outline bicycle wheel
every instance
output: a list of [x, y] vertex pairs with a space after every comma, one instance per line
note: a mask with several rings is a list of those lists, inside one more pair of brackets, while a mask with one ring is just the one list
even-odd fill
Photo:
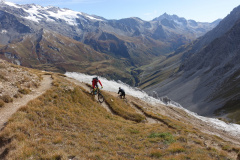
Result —
[[98, 101], [101, 103], [105, 102], [104, 101], [104, 96], [100, 93], [98, 93]]

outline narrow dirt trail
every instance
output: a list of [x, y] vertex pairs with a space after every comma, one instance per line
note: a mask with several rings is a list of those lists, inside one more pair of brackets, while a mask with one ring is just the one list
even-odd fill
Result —
[[27, 95], [25, 95], [21, 98], [13, 99], [15, 100], [11, 103], [6, 103], [4, 107], [2, 108], [0, 108], [0, 129], [1, 131], [4, 126], [4, 125], [15, 112], [21, 107], [25, 105], [31, 100], [35, 99], [36, 98], [42, 94], [46, 91], [51, 87], [52, 80], [50, 75], [43, 75], [43, 79], [39, 87], [35, 89], [33, 89], [31, 93]]

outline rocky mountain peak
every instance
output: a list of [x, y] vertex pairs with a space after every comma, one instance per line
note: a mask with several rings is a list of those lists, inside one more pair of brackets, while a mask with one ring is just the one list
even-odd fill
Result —
[[194, 20], [186, 20], [185, 18], [179, 17], [176, 15], [170, 15], [166, 13], [164, 13], [164, 14], [154, 19], [153, 18], [153, 22], [155, 22], [159, 23], [159, 24], [174, 30], [178, 29], [183, 30], [188, 30], [186, 31], [192, 33], [196, 35], [196, 38], [202, 36], [208, 30], [210, 30], [216, 26], [221, 21], [219, 20], [212, 22], [214, 23], [197, 22]]
[[160, 21], [164, 19], [167, 19], [172, 21], [176, 21], [184, 23], [186, 23], [187, 20], [184, 18], [179, 17], [176, 15], [170, 15], [166, 13], [164, 13], [164, 14], [152, 20], [155, 21]]

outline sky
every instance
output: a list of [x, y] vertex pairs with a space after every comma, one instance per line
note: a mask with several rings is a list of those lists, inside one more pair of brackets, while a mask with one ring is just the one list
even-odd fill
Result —
[[95, 15], [103, 17], [107, 19], [119, 19], [133, 17], [138, 17], [144, 20], [149, 21], [165, 13], [172, 15], [176, 15], [180, 17], [184, 17], [186, 19], [191, 19], [200, 22], [212, 22], [220, 18], [224, 18], [236, 7], [240, 5], [240, 0], [5, 0], [11, 2], [18, 4], [30, 4], [34, 3], [43, 6], [54, 6], [62, 8], [67, 8], [72, 10], [77, 11], [83, 12], [91, 15]]

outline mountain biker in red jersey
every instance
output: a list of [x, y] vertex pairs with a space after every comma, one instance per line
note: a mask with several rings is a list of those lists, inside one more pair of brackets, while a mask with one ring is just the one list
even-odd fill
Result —
[[102, 89], [103, 87], [101, 81], [97, 78], [99, 77], [96, 77], [92, 79], [92, 86], [94, 91], [96, 86], [97, 87], [98, 87], [98, 83], [97, 85], [98, 81], [101, 86]]

